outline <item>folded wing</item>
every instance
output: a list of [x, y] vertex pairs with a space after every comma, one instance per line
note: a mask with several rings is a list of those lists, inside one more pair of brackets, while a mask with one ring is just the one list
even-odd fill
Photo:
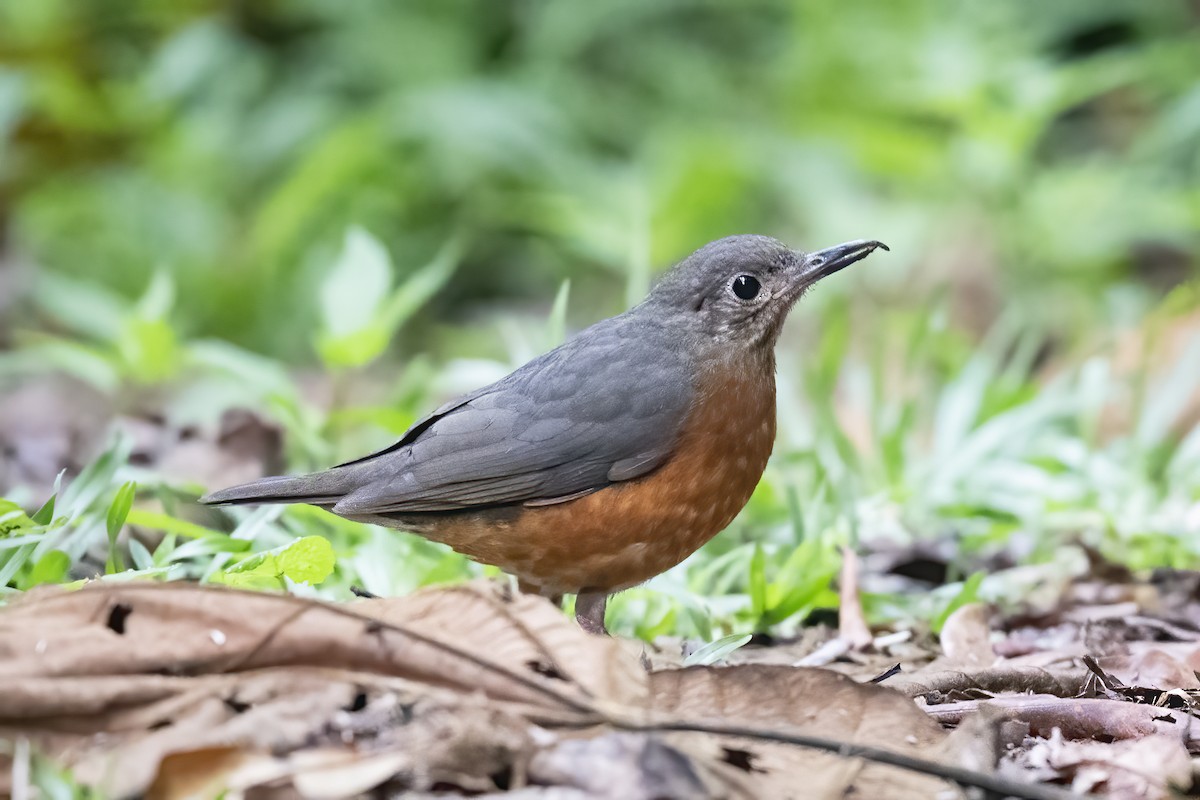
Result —
[[592, 328], [588, 336], [578, 338], [528, 364], [501, 381], [447, 405], [413, 427], [395, 446], [338, 469], [353, 468], [371, 477], [332, 505], [336, 514], [371, 515], [430, 512], [519, 503], [541, 505], [571, 498], [653, 471], [672, 450], [693, 394], [688, 368], [672, 348], [646, 339], [645, 329], [630, 328], [620, 316]]

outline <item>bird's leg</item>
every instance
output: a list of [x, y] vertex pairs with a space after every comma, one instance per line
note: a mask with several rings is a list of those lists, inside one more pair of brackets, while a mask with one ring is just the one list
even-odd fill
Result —
[[576, 597], [575, 609], [577, 622], [584, 631], [596, 635], [607, 635], [604, 620], [608, 594], [604, 592], [582, 591]]

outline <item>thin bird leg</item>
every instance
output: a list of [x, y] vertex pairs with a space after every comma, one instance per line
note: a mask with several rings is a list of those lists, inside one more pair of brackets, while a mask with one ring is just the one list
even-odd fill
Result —
[[608, 593], [601, 592], [583, 591], [578, 594], [576, 598], [575, 610], [578, 623], [585, 632], [597, 635], [607, 635], [604, 620]]

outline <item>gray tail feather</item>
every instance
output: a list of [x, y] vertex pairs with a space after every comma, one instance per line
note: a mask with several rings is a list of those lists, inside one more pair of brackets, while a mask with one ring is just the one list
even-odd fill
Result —
[[202, 497], [198, 502], [208, 505], [225, 505], [263, 503], [304, 503], [316, 505], [332, 505], [342, 497], [360, 486], [362, 482], [362, 470], [348, 469], [339, 467], [327, 471], [297, 476], [284, 476], [270, 477], [216, 491]]

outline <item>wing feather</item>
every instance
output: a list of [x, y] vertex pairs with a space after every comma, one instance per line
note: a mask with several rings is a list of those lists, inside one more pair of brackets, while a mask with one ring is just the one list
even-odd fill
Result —
[[[372, 479], [345, 495], [333, 508], [336, 513], [360, 515], [432, 512], [504, 504], [557, 502], [651, 472], [671, 453], [694, 392], [687, 363], [669, 341], [645, 340], [655, 332], [629, 324], [628, 317], [618, 317], [602, 323], [492, 385], [449, 403], [415, 425], [397, 444], [354, 463], [372, 462]], [[649, 351], [655, 358], [639, 357]]]

